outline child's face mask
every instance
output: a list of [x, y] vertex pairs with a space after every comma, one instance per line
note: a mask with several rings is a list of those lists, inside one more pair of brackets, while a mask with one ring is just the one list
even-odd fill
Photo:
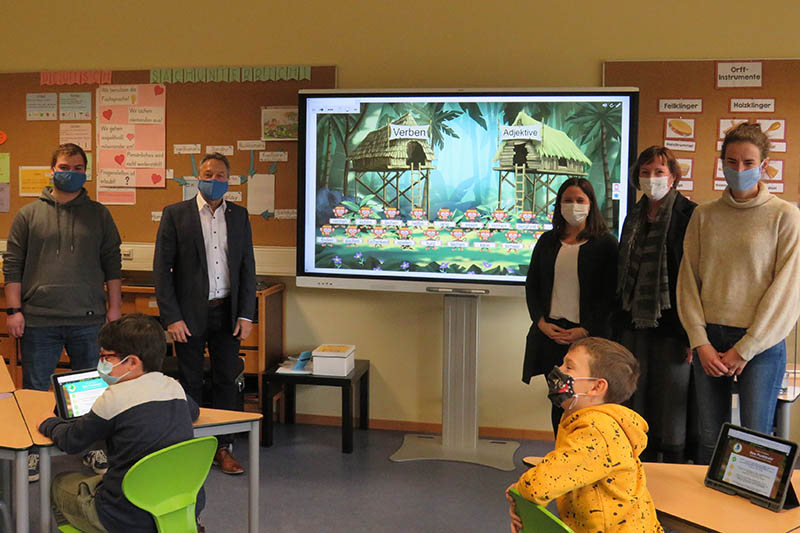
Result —
[[128, 358], [127, 356], [119, 362], [114, 364], [101, 358], [98, 362], [97, 369], [99, 375], [109, 386], [115, 384], [122, 378], [128, 375], [130, 371], [127, 372], [121, 376], [111, 376], [110, 374], [113, 369], [126, 361]]
[[564, 402], [573, 397], [573, 400], [567, 409], [572, 409], [578, 400], [579, 396], [583, 396], [587, 393], [576, 393], [574, 390], [574, 382], [577, 380], [595, 380], [599, 378], [591, 377], [574, 377], [562, 371], [558, 366], [555, 366], [546, 377], [548, 388], [548, 397], [555, 406], [561, 408]]

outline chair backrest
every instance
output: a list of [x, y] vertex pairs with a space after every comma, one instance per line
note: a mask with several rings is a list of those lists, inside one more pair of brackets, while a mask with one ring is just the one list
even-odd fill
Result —
[[523, 528], [521, 533], [573, 533], [573, 530], [542, 506], [523, 498], [516, 489], [511, 489], [510, 492], [515, 502], [515, 507], [516, 513], [522, 520]]
[[217, 439], [212, 436], [185, 441], [154, 452], [141, 459], [129, 469], [123, 480], [122, 487], [125, 497], [135, 505], [149, 512], [153, 515], [159, 532], [180, 533], [196, 533], [195, 507], [197, 495], [207, 476], [217, 447]]

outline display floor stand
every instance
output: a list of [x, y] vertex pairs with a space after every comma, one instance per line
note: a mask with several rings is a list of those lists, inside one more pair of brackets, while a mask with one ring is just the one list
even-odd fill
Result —
[[518, 442], [498, 440], [478, 439], [478, 384], [477, 380], [478, 362], [478, 321], [479, 297], [472, 295], [444, 295], [444, 325], [442, 435], [410, 434], [405, 436], [402, 446], [389, 459], [398, 462], [417, 460], [447, 460], [474, 463], [508, 471], [515, 470], [513, 458], [519, 446]]

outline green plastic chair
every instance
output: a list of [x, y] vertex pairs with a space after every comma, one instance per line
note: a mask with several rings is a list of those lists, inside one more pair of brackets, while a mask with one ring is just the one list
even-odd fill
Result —
[[209, 472], [214, 455], [217, 450], [217, 439], [211, 436], [185, 441], [154, 452], [141, 459], [130, 468], [123, 480], [122, 487], [125, 497], [135, 505], [149, 512], [153, 515], [159, 533], [197, 533], [195, 510], [197, 495]]
[[521, 533], [574, 533], [572, 529], [542, 506], [523, 498], [517, 490], [512, 488], [509, 492], [514, 500], [516, 513], [522, 520], [523, 528]]
[[[217, 450], [217, 438], [210, 436], [181, 442], [154, 452], [141, 459], [130, 468], [123, 479], [122, 490], [127, 499], [137, 506], [151, 513], [160, 533], [197, 533], [195, 510], [197, 495], [209, 472], [214, 455]], [[83, 533], [71, 525], [65, 524], [57, 528], [63, 533]]]

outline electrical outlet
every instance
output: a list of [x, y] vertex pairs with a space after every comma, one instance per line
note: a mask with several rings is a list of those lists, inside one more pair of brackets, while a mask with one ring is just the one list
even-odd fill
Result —
[[133, 253], [133, 249], [129, 248], [122, 248], [121, 251], [121, 256], [122, 260], [132, 261], [134, 257]]

